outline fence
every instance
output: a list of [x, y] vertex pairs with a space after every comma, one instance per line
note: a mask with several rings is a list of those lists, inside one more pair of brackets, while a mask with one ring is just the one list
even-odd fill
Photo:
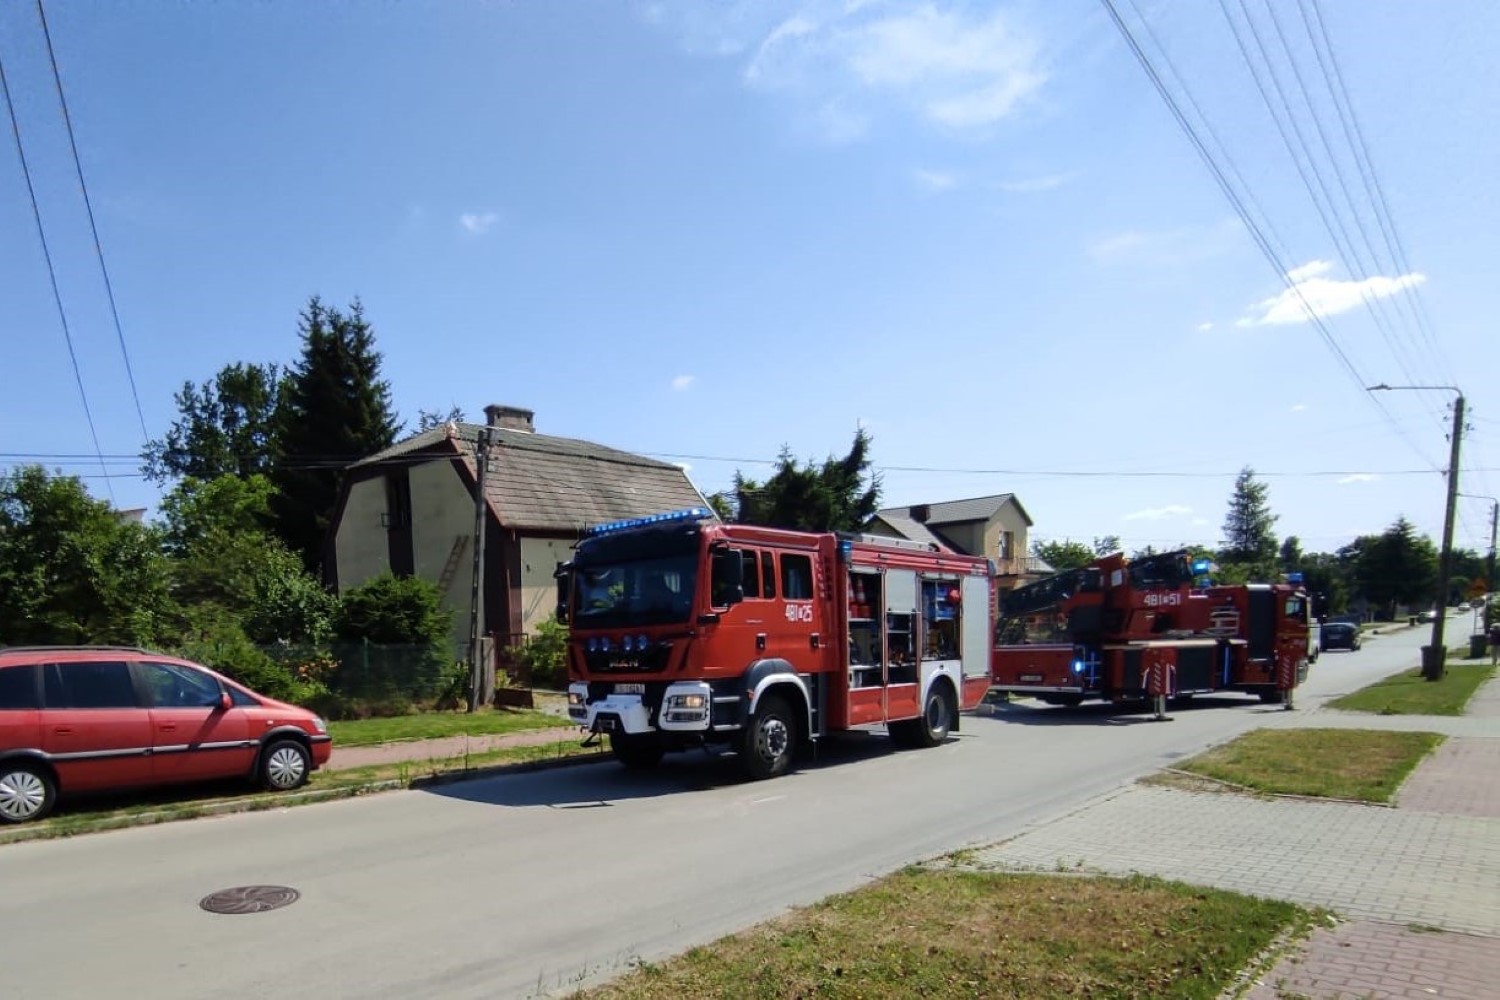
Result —
[[317, 647], [281, 646], [262, 646], [261, 650], [300, 681], [321, 683], [333, 694], [355, 701], [368, 703], [395, 702], [414, 704], [428, 704], [438, 700], [445, 694], [457, 671], [455, 664], [467, 656], [446, 654], [441, 648], [425, 645], [387, 645], [365, 642], [336, 642]]

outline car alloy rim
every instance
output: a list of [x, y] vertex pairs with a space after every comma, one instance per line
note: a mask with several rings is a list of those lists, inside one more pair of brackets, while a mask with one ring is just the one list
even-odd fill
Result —
[[303, 756], [298, 750], [292, 747], [282, 747], [275, 751], [270, 757], [267, 763], [267, 772], [270, 783], [279, 788], [293, 787], [300, 782], [305, 772], [305, 764]]
[[22, 820], [29, 819], [40, 811], [46, 799], [46, 788], [44, 782], [36, 775], [28, 771], [17, 771], [0, 776], [0, 813], [12, 820]]
[[773, 762], [785, 753], [789, 743], [789, 729], [782, 719], [772, 716], [764, 721], [759, 728], [757, 744], [760, 755], [768, 762]]

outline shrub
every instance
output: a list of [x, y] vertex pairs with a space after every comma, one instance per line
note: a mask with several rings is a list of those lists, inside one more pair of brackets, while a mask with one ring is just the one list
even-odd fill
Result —
[[523, 678], [527, 678], [531, 686], [557, 690], [567, 688], [567, 670], [566, 657], [567, 627], [550, 617], [538, 625], [536, 634], [512, 653]]
[[398, 578], [388, 573], [344, 593], [334, 617], [335, 643], [332, 650], [341, 665], [329, 685], [341, 694], [366, 703], [429, 703], [443, 692], [451, 660], [448, 647], [451, 613], [442, 610], [439, 591], [431, 582], [413, 577]]
[[185, 641], [178, 651], [182, 657], [205, 665], [265, 696], [289, 703], [307, 705], [327, 693], [327, 688], [320, 680], [312, 676], [301, 677], [254, 645], [237, 625], [220, 620], [204, 632]]

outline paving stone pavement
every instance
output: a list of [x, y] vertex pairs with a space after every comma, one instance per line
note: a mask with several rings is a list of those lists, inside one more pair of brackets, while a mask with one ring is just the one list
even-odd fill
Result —
[[1353, 918], [1429, 925], [1471, 933], [1500, 936], [1500, 820], [1436, 815], [1375, 806], [1186, 791], [1154, 786], [1132, 786], [1057, 821], [976, 853], [976, 865], [1041, 871], [1078, 868], [1116, 874], [1142, 873], [1333, 909]]
[[1282, 959], [1244, 995], [1245, 1000], [1280, 1000], [1284, 997], [1347, 998], [1426, 1000], [1433, 997], [1490, 1000], [1500, 995], [1500, 940], [1386, 923], [1356, 921], [1315, 930], [1299, 954]]
[[1404, 810], [1451, 815], [1500, 819], [1500, 739], [1466, 738], [1449, 738], [1425, 759], [1400, 788], [1396, 800], [1398, 807]]

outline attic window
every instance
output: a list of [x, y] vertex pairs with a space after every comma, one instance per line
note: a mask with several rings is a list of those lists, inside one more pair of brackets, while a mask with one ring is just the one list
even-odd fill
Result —
[[402, 470], [388, 474], [385, 478], [387, 509], [381, 516], [382, 526], [389, 530], [409, 526], [412, 522], [412, 514], [410, 482], [407, 470]]

